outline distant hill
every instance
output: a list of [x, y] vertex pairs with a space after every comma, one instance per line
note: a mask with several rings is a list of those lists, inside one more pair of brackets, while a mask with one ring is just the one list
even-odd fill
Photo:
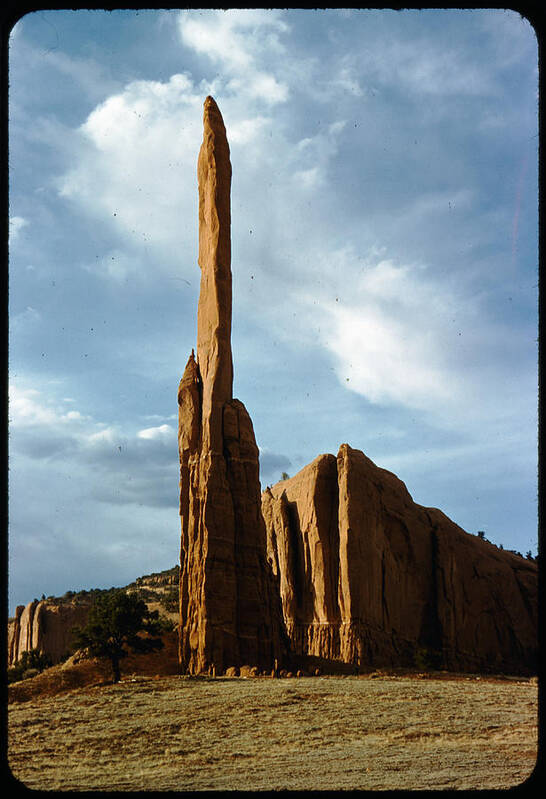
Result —
[[[84, 625], [94, 600], [98, 596], [118, 589], [113, 587], [109, 589], [95, 589], [75, 591], [70, 590], [60, 597], [51, 596], [34, 600], [25, 606], [18, 606], [14, 617], [8, 620], [8, 666], [14, 665], [21, 657], [23, 652], [36, 649], [48, 656], [53, 664], [59, 663], [69, 655], [72, 648], [72, 628], [76, 625]], [[158, 610], [160, 614], [175, 624], [178, 622], [178, 587], [179, 565], [169, 569], [137, 577], [134, 582], [122, 587], [128, 592], [137, 592], [151, 610]]]

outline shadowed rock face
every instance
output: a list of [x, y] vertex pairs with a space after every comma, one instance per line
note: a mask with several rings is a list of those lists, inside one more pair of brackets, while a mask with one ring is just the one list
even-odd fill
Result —
[[293, 652], [362, 666], [411, 665], [426, 660], [432, 665], [452, 670], [534, 673], [537, 667], [537, 565], [466, 533], [437, 509], [424, 508], [414, 503], [404, 484], [394, 474], [378, 467], [361, 452], [342, 444], [337, 457], [322, 454], [292, 478], [267, 489], [261, 497], [267, 532], [268, 558], [279, 581], [285, 623]]
[[198, 310], [197, 359], [192, 351], [178, 390], [179, 423], [181, 547], [180, 600], [180, 661], [184, 670], [195, 673], [247, 664], [271, 669], [275, 659], [282, 659], [282, 617], [279, 598], [266, 557], [265, 527], [261, 511], [258, 452], [251, 420], [243, 404], [232, 396], [233, 371], [231, 345], [230, 158], [224, 123], [215, 101], [209, 96], [204, 103], [204, 134], [198, 162], [199, 210], [199, 261], [201, 280]]

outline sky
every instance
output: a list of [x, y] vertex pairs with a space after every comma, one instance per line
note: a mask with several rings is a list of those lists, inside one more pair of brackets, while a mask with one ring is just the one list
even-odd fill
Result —
[[537, 550], [538, 59], [536, 34], [528, 20], [510, 10], [254, 10], [35, 11], [17, 21], [9, 40], [9, 612], [43, 594], [128, 584], [140, 575], [173, 567], [179, 558], [177, 387], [195, 339], [199, 284], [196, 162], [202, 137], [202, 102], [211, 93], [222, 111], [231, 151], [234, 394], [249, 410], [259, 447], [261, 489], [346, 442], [397, 475], [418, 504], [439, 508], [466, 531], [524, 553]]

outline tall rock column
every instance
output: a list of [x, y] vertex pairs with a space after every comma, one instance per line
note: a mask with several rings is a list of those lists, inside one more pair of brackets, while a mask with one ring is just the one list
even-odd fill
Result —
[[232, 397], [233, 371], [231, 340], [232, 284], [231, 278], [230, 205], [231, 167], [228, 142], [222, 116], [212, 96], [204, 102], [204, 133], [198, 161], [199, 215], [199, 262], [201, 277], [197, 330], [197, 359], [192, 351], [178, 389], [179, 423], [181, 547], [180, 594], [180, 634], [179, 657], [183, 670], [194, 673], [246, 664], [269, 668], [284, 655], [282, 612], [274, 578], [266, 558], [266, 532], [261, 510], [258, 451], [250, 418], [243, 404]]

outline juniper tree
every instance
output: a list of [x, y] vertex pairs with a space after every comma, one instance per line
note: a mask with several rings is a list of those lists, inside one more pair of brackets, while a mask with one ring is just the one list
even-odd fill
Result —
[[97, 657], [107, 657], [111, 661], [114, 682], [120, 681], [120, 662], [131, 651], [141, 653], [149, 652], [163, 648], [163, 643], [159, 635], [161, 631], [161, 624], [158, 611], [149, 611], [144, 601], [133, 594], [128, 594], [121, 588], [96, 597], [85, 626], [74, 628], [74, 643], [76, 647], [87, 648], [90, 654]]

